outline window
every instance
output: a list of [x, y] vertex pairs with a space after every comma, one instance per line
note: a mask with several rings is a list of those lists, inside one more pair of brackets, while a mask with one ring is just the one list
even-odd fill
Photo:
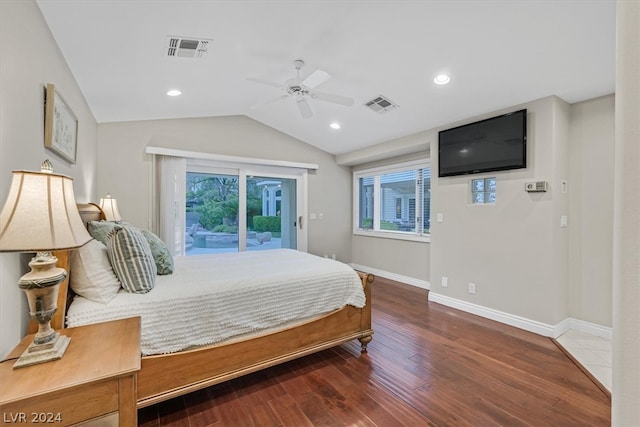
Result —
[[186, 230], [185, 255], [192, 255], [206, 253], [229, 252], [239, 252], [239, 233], [238, 222], [239, 200], [239, 178], [237, 174], [219, 174], [186, 171], [186, 201], [185, 222]]
[[275, 165], [266, 160], [262, 163], [255, 159], [231, 158], [204, 153], [184, 152], [154, 147], [147, 147], [147, 152], [153, 154], [154, 180], [151, 203], [158, 208], [151, 210], [151, 226], [167, 244], [172, 254], [177, 255], [194, 254], [200, 252], [230, 252], [271, 249], [279, 247], [307, 251], [307, 232], [306, 221], [296, 221], [300, 217], [305, 217], [307, 209], [307, 171], [317, 169], [317, 165], [282, 161]]
[[374, 233], [382, 237], [420, 240], [429, 234], [430, 220], [430, 185], [431, 171], [427, 161], [409, 162], [382, 168], [371, 169], [354, 172], [354, 234], [367, 234]]
[[298, 175], [289, 170], [271, 169], [264, 167], [260, 175], [250, 173], [240, 165], [236, 168], [227, 168], [197, 160], [188, 160], [186, 168], [186, 186], [184, 254], [190, 255], [289, 248], [294, 249], [298, 248], [298, 210], [302, 210], [298, 203], [298, 187], [302, 191], [304, 186], [302, 175]]
[[471, 179], [471, 188], [472, 204], [494, 204], [496, 200], [496, 180], [495, 176], [490, 178]]

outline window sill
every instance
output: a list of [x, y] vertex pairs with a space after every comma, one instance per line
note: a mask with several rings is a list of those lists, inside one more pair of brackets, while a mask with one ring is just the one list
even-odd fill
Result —
[[421, 235], [390, 231], [378, 231], [359, 229], [354, 229], [353, 232], [354, 235], [370, 237], [383, 238], [398, 240], [403, 240], [417, 242], [421, 242], [430, 243], [430, 234]]

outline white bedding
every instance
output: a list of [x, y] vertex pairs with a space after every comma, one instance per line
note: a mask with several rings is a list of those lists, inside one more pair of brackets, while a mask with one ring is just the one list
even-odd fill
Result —
[[67, 313], [67, 326], [72, 327], [134, 316], [142, 316], [141, 350], [144, 355], [176, 352], [194, 346], [216, 343], [240, 335], [272, 328], [285, 323], [329, 312], [347, 305], [364, 308], [365, 298], [360, 279], [356, 272], [348, 266], [336, 261], [288, 249], [252, 251], [238, 253], [176, 257], [173, 275], [158, 276], [153, 290], [146, 294], [133, 294], [123, 290], [108, 304], [95, 303], [77, 295]]

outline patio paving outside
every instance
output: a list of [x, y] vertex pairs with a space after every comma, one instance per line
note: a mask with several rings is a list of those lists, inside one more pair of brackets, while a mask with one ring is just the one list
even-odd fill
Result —
[[[273, 238], [272, 236], [271, 240], [261, 243], [254, 239], [247, 239], [247, 251], [262, 250], [277, 249], [281, 248], [281, 238]], [[237, 252], [239, 247], [235, 246], [236, 247], [217, 248], [195, 247], [186, 248], [185, 255], [189, 256], [190, 255], [205, 254], [222, 253]]]

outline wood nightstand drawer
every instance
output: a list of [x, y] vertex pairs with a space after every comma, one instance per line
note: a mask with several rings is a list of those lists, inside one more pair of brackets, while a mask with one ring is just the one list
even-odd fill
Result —
[[[33, 425], [52, 424], [63, 426], [77, 425], [102, 426], [119, 425], [125, 427], [137, 425], [137, 410], [136, 375], [140, 368], [140, 318], [132, 318], [61, 330], [72, 339], [63, 358], [52, 362], [16, 369], [12, 369], [13, 362], [9, 360], [0, 364], [0, 418], [3, 424]], [[8, 357], [16, 357], [32, 341], [32, 336], [27, 336]]]
[[[111, 380], [98, 383], [85, 385], [52, 393], [44, 394], [2, 406], [2, 412], [12, 414], [25, 413], [28, 423], [35, 417], [47, 417], [39, 414], [53, 414], [57, 419], [55, 424], [59, 424], [57, 420], [61, 420], [63, 425], [75, 424], [88, 419], [118, 411], [118, 380]], [[73, 406], [68, 404], [74, 402]], [[41, 424], [48, 424], [46, 421]]]

